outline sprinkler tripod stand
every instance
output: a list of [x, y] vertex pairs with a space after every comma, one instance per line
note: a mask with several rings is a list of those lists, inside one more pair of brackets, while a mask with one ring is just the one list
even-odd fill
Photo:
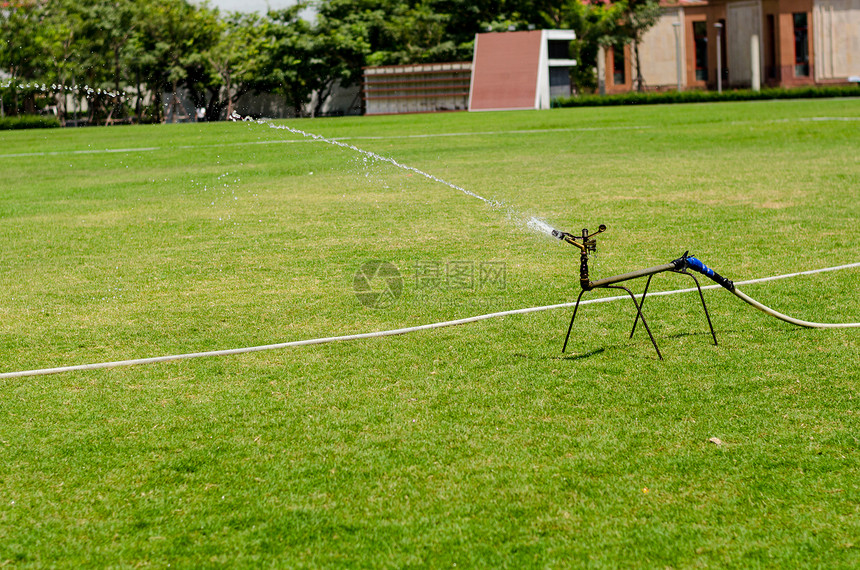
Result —
[[[581, 291], [577, 299], [562, 350], [565, 353], [582, 296], [587, 292], [596, 289], [618, 289], [627, 292], [636, 307], [636, 315], [630, 335], [632, 339], [640, 318], [659, 357], [663, 358], [642, 311], [649, 286], [654, 275], [664, 272], [671, 272], [689, 275], [695, 282], [715, 346], [717, 342], [707, 307], [698, 280], [686, 269], [691, 268], [707, 275], [728, 289], [733, 290], [732, 282], [716, 274], [695, 258], [689, 257], [687, 252], [681, 257], [667, 264], [639, 270], [594, 281], [589, 280], [588, 255], [597, 251], [595, 236], [606, 230], [606, 226], [601, 224], [597, 232], [590, 234], [588, 229], [583, 229], [580, 237], [566, 232], [553, 230], [552, 236], [580, 248], [580, 279]], [[637, 302], [636, 298], [631, 290], [619, 283], [647, 276], [648, 278], [641, 300]]]

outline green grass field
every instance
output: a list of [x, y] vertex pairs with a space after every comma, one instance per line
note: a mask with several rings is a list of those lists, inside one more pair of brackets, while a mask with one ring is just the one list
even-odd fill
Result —
[[[713, 346], [696, 294], [649, 298], [644, 310], [666, 360], [658, 360], [644, 330], [627, 339], [634, 315], [631, 302], [583, 306], [566, 356], [560, 352], [571, 311], [549, 311], [394, 337], [115, 369], [0, 380], [0, 567], [776, 567], [857, 567], [860, 563], [860, 335], [857, 329], [802, 330], [763, 315], [722, 290], [705, 292], [720, 345]], [[860, 100], [815, 100], [292, 121], [287, 124], [380, 153], [505, 205], [495, 209], [448, 186], [356, 153], [252, 122], [0, 132], [0, 372], [224, 349], [391, 329], [519, 308], [574, 301], [579, 291], [577, 249], [524, 228], [531, 215], [573, 232], [605, 222], [592, 279], [665, 263], [689, 250], [729, 279], [744, 280], [860, 261]], [[821, 322], [860, 322], [858, 268], [744, 286], [744, 292], [791, 316]], [[354, 293], [354, 274], [369, 259], [391, 262], [402, 274], [402, 296], [387, 308], [365, 308]], [[652, 291], [690, 287], [690, 279], [668, 274], [654, 278]], [[485, 268], [504, 269], [503, 278], [479, 279]]]

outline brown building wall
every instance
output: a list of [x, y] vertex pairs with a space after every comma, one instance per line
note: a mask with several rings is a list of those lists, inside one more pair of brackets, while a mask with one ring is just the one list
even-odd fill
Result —
[[[701, 89], [717, 89], [717, 34], [721, 33], [720, 44], [721, 55], [720, 64], [723, 75], [723, 86], [726, 86], [726, 71], [727, 67], [725, 22], [726, 18], [725, 1], [706, 5], [684, 5], [684, 20], [685, 64], [687, 81], [685, 87]], [[706, 27], [707, 47], [707, 80], [697, 79], [696, 74], [696, 49], [694, 27], [694, 22], [704, 22]], [[723, 23], [722, 32], [716, 27], [716, 23]]]
[[542, 35], [541, 30], [503, 33], [487, 33], [477, 34], [472, 78], [473, 86], [470, 99], [470, 110], [488, 110], [517, 108], [524, 109], [534, 108], [535, 104]]
[[[813, 0], [761, 0], [761, 13], [762, 17], [760, 38], [761, 54], [761, 75], [762, 83], [768, 85], [797, 86], [814, 84], [814, 28], [812, 18]], [[706, 6], [685, 6], [685, 12], [689, 17], [703, 12], [707, 13], [709, 29], [709, 61], [716, 62], [716, 30], [712, 25], [726, 18], [726, 7], [732, 0], [711, 0]], [[805, 13], [807, 22], [807, 38], [809, 70], [808, 76], [798, 75], [795, 71], [795, 50], [794, 13]], [[709, 87], [713, 88], [716, 83], [716, 69], [709, 73]], [[721, 44], [725, 45], [726, 36], [724, 28]], [[732, 64], [723, 57], [723, 64], [727, 66]]]
[[[800, 86], [814, 84], [814, 34], [812, 18], [813, 0], [761, 0], [761, 12], [762, 16], [760, 37], [761, 55], [761, 81], [766, 85]], [[708, 75], [707, 88], [714, 89], [717, 83], [716, 55], [716, 38], [718, 31], [714, 24], [726, 21], [726, 7], [733, 0], [712, 0], [704, 5], [685, 5], [685, 37], [687, 53], [688, 88], [704, 88], [703, 82], [695, 80], [695, 46], [692, 27], [693, 22], [705, 20], [707, 24], [708, 36]], [[805, 13], [807, 22], [808, 76], [798, 75], [795, 68], [795, 50], [794, 13]], [[733, 63], [726, 58], [726, 30], [724, 26], [720, 42], [722, 54], [723, 86], [727, 86], [727, 70]]]
[[[760, 78], [763, 86], [781, 86], [790, 87], [816, 84], [815, 59], [816, 27], [813, 17], [813, 0], [759, 0], [761, 20], [759, 29], [753, 32], [759, 36], [760, 54]], [[739, 51], [734, 43], [734, 52], [747, 52], [746, 59], [735, 61], [729, 60], [732, 50], [728, 50], [728, 42], [734, 34], [734, 41], [738, 42], [738, 34], [727, 30], [728, 7], [736, 2], [749, 0], [709, 0], [702, 2], [689, 3], [685, 0], [680, 0], [680, 6], [683, 12], [684, 89], [717, 89], [717, 35], [720, 34], [722, 88], [749, 87], [749, 79], [744, 79], [750, 68], [748, 43]], [[613, 79], [614, 61], [614, 49], [605, 49], [606, 93], [626, 92], [633, 89], [632, 49], [628, 46], [624, 48], [625, 60], [625, 81], [617, 84]], [[705, 23], [707, 42], [707, 79], [697, 78], [696, 41], [694, 25], [699, 22]], [[795, 14], [806, 14], [806, 64], [798, 66], [795, 43]], [[729, 84], [730, 72], [734, 65], [734, 84]], [[749, 42], [749, 36], [745, 35], [741, 41]], [[723, 24], [722, 30], [716, 27], [717, 22]], [[836, 79], [824, 82], [840, 82]]]
[[[814, 56], [813, 49], [814, 43], [812, 19], [812, 0], [769, 0], [763, 3], [763, 18], [765, 25], [768, 20], [768, 15], [773, 15], [776, 25], [776, 36], [773, 43], [776, 49], [776, 60], [777, 72], [774, 82], [786, 86], [810, 85], [814, 83]], [[804, 76], [796, 73], [795, 64], [795, 34], [794, 13], [801, 13], [806, 14], [807, 31], [807, 46], [808, 74]]]
[[[712, 74], [715, 79], [716, 58], [714, 45], [716, 41], [714, 34], [712, 14], [715, 7], [708, 6], [685, 7], [684, 28], [684, 42], [686, 59], [685, 63], [687, 80], [686, 87], [691, 88], [706, 88]], [[697, 58], [695, 28], [695, 23], [705, 23], [707, 38], [707, 62], [708, 80], [697, 78]]]
[[621, 83], [615, 83], [616, 76], [615, 55], [617, 47], [610, 47], [605, 50], [605, 59], [606, 81], [605, 86], [607, 94], [612, 94], [629, 92], [633, 89], [632, 72], [632, 51], [629, 45], [622, 47], [624, 56], [623, 63], [624, 81]]

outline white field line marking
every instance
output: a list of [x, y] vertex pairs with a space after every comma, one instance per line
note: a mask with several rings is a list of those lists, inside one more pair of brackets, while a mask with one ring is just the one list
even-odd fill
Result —
[[747, 120], [745, 121], [732, 121], [727, 124], [732, 125], [748, 125], [760, 123], [767, 124], [787, 123], [822, 122], [849, 122], [860, 121], [860, 117], [801, 117], [799, 118], [793, 118], [773, 119], [762, 121]]
[[[281, 140], [249, 141], [239, 142], [161, 147], [122, 148], [118, 149], [94, 149], [59, 151], [48, 151], [27, 153], [1, 154], [0, 158], [10, 158], [75, 155], [118, 153], [149, 152], [163, 150], [183, 150], [205, 148], [217, 148], [243, 146], [278, 144], [287, 144], [321, 142], [313, 139], [283, 139]], [[607, 126], [605, 127], [591, 127], [548, 129], [537, 129], [498, 131], [485, 131], [427, 134], [376, 136], [334, 137], [330, 139], [336, 141], [417, 139], [444, 137], [459, 137], [522, 134], [539, 134], [561, 132], [592, 132], [606, 130], [624, 130], [647, 129], [654, 128], [650, 126]]]
[[519, 134], [540, 134], [560, 132], [597, 132], [607, 130], [626, 130], [649, 129], [654, 127], [647, 125], [637, 126], [632, 126], [574, 127], [569, 128], [549, 129], [526, 129], [502, 131], [484, 131], [445, 133], [414, 134], [410, 135], [370, 136], [362, 136], [338, 138], [332, 138], [339, 141], [350, 140], [384, 140], [407, 139], [417, 139], [447, 137], [480, 136]]
[[206, 148], [217, 148], [235, 146], [264, 145], [271, 144], [286, 144], [312, 142], [304, 140], [274, 140], [272, 141], [251, 141], [231, 143], [204, 144], [198, 145], [180, 145], [172, 147], [147, 147], [131, 148], [109, 149], [95, 149], [60, 151], [50, 151], [27, 153], [8, 154], [0, 155], [0, 158], [9, 158], [51, 156], [74, 155], [100, 154], [123, 153], [148, 152], [167, 150], [184, 150]]
[[[545, 129], [525, 129], [502, 131], [484, 131], [426, 134], [379, 136], [364, 136], [331, 138], [338, 141], [365, 140], [386, 140], [478, 136], [524, 134], [536, 134], [560, 132], [597, 132], [607, 130], [626, 130], [647, 129], [654, 128], [648, 125], [628, 126], [581, 127], [575, 128]], [[317, 142], [313, 140], [272, 140], [268, 141], [252, 141], [227, 143], [192, 145], [181, 145], [173, 147], [153, 147], [106, 149], [95, 149], [60, 151], [49, 151], [25, 153], [0, 154], [0, 158], [10, 158], [119, 153], [148, 152], [179, 149], [183, 150], [203, 148], [220, 148], [225, 147], [276, 144], [287, 144]], [[810, 117], [802, 118], [773, 119], [762, 122], [766, 123], [815, 122], [842, 121], [859, 121], [860, 117]], [[733, 125], [754, 123], [756, 121], [733, 121]]]
[[[654, 127], [648, 125], [629, 126], [580, 127], [576, 128], [544, 129], [525, 129], [502, 131], [484, 131], [426, 134], [379, 136], [363, 136], [331, 138], [338, 141], [418, 139], [431, 138], [524, 134], [538, 134], [560, 132], [597, 132], [607, 130], [626, 130], [649, 129]], [[0, 154], [0, 158], [13, 158], [72, 155], [147, 152], [178, 149], [183, 150], [206, 148], [218, 148], [238, 146], [305, 143], [318, 142], [313, 140], [269, 140], [211, 144], [191, 145], [181, 145], [173, 147], [152, 147], [105, 149], [95, 149], [60, 151], [49, 151], [25, 153]], [[773, 119], [762, 122], [766, 123], [815, 122], [842, 121], [860, 121], [860, 117], [810, 117], [802, 118]], [[729, 124], [737, 125], [754, 123], [757, 121], [735, 121]]]
[[781, 119], [775, 119], [769, 122], [813, 122], [844, 121], [856, 121], [860, 120], [860, 117], [811, 117], [807, 118]]
[[[453, 320], [397, 329], [332, 337], [328, 337], [241, 348], [118, 361], [14, 372], [0, 373], [0, 379], [54, 374], [68, 372], [111, 368], [115, 367], [157, 363], [178, 360], [205, 357], [233, 355], [294, 347], [390, 336], [465, 324], [484, 320], [518, 314], [525, 314], [556, 309], [573, 307], [575, 302], [510, 310]], [[744, 285], [844, 269], [860, 267], [860, 262], [837, 266], [736, 282], [735, 285]], [[615, 296], [582, 301], [580, 305], [610, 302], [629, 298], [625, 296]], [[696, 291], [696, 287], [648, 293], [653, 296], [663, 296]], [[712, 289], [721, 287], [715, 284], [701, 289]]]

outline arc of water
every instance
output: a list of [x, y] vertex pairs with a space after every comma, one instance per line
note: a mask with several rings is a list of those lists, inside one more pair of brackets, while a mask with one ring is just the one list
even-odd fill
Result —
[[[415, 173], [435, 182], [439, 183], [477, 199], [495, 209], [503, 207], [503, 203], [494, 199], [490, 199], [414, 167], [400, 163], [396, 159], [378, 154], [335, 139], [328, 138], [318, 134], [311, 133], [286, 125], [276, 125], [270, 121], [261, 119], [256, 120], [252, 118], [243, 116], [234, 112], [231, 118], [235, 121], [251, 121], [261, 125], [265, 125], [272, 129], [283, 130], [314, 140], [353, 151], [380, 161], [388, 163], [401, 169]], [[551, 236], [554, 228], [542, 220], [533, 217], [525, 223], [529, 229]]]
[[[406, 171], [413, 172], [433, 181], [443, 184], [453, 189], [480, 200], [494, 208], [500, 207], [502, 204], [496, 200], [488, 199], [476, 193], [409, 165], [405, 165], [390, 157], [386, 157], [378, 154], [335, 139], [328, 138], [317, 134], [311, 133], [285, 125], [276, 125], [269, 121], [261, 120], [257, 120], [257, 124], [262, 124], [274, 129], [285, 130], [292, 133], [338, 147], [345, 148], [372, 158], [375, 160], [386, 162]], [[248, 120], [234, 112], [234, 119], [239, 119]]]

